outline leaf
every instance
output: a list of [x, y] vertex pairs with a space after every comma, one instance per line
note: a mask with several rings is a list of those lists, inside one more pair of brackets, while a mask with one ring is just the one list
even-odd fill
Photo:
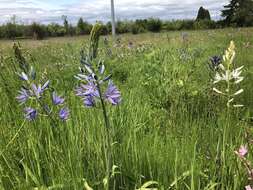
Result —
[[27, 174], [27, 177], [28, 175], [37, 186], [40, 186], [40, 184], [39, 180], [32, 172], [27, 166], [26, 164], [22, 163], [23, 166], [26, 174]]
[[175, 186], [178, 182], [179, 181], [183, 180], [187, 177], [190, 176], [190, 171], [187, 171], [185, 172], [178, 178], [171, 183], [169, 189], [170, 189]]
[[150, 187], [151, 186], [157, 186], [158, 184], [158, 182], [154, 181], [149, 181], [145, 183], [138, 189], [136, 190], [158, 190], [158, 188]]
[[213, 92], [214, 91], [219, 94], [223, 94], [223, 95], [225, 94], [216, 88], [213, 88]]
[[84, 179], [83, 178], [84, 182], [84, 189], [87, 190], [93, 190], [89, 185], [87, 181]]
[[233, 96], [236, 96], [244, 92], [244, 91], [245, 90], [242, 89], [238, 90], [235, 94], [234, 92]]

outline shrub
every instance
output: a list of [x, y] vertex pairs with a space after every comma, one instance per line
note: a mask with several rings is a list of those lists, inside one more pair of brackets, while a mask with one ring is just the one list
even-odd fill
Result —
[[145, 28], [142, 26], [136, 23], [133, 23], [131, 26], [131, 30], [132, 34], [137, 34], [145, 32]]
[[160, 19], [150, 18], [149, 20], [148, 18], [147, 25], [147, 29], [152, 32], [160, 32], [162, 28], [162, 21]]
[[46, 37], [46, 27], [37, 23], [34, 22], [31, 26], [31, 30], [33, 38], [39, 40], [40, 40]]
[[10, 23], [7, 23], [4, 27], [3, 31], [5, 38], [13, 39], [17, 37], [21, 37], [22, 36], [22, 32], [18, 30], [18, 28], [16, 24], [12, 23], [8, 22]]
[[196, 30], [211, 29], [215, 28], [215, 22], [210, 20], [201, 20], [194, 22], [193, 28]]
[[64, 36], [65, 32], [65, 31], [64, 27], [59, 25], [60, 24], [52, 23], [48, 25], [47, 28], [47, 29], [49, 36], [54, 37], [60, 36]]
[[118, 21], [116, 25], [116, 32], [120, 34], [127, 33], [129, 33], [131, 31], [130, 24], [128, 21]]

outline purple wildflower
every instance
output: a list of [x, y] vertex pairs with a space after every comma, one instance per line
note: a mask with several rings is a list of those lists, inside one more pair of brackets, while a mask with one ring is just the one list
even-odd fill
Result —
[[64, 98], [61, 97], [56, 94], [56, 92], [53, 92], [52, 96], [52, 100], [55, 105], [60, 105], [64, 103]]
[[121, 95], [119, 90], [117, 88], [112, 82], [113, 81], [109, 81], [108, 87], [106, 92], [105, 93], [105, 99], [111, 103], [112, 105], [116, 105], [120, 103], [121, 99]]
[[88, 107], [94, 107], [95, 105], [95, 100], [93, 96], [89, 95], [87, 97], [86, 95], [83, 99], [84, 101], [84, 105]]
[[41, 84], [40, 83], [37, 87], [35, 84], [32, 84], [32, 88], [33, 92], [36, 97], [40, 98], [43, 92], [47, 89], [49, 85], [49, 81], [47, 81], [41, 88]]
[[43, 91], [42, 92], [41, 85], [36, 86], [35, 84], [32, 84], [32, 88], [33, 92], [36, 97], [40, 98], [41, 95]]
[[245, 186], [245, 190], [253, 190], [250, 185], [246, 185], [248, 186]]
[[210, 58], [210, 63], [212, 64], [209, 64], [210, 68], [213, 70], [217, 70], [218, 66], [222, 63], [222, 60], [220, 56], [214, 56]]
[[20, 92], [19, 90], [19, 95], [15, 98], [19, 101], [18, 102], [22, 104], [26, 102], [29, 98], [30, 97], [29, 94], [28, 90], [27, 90], [23, 88], [21, 88]]
[[210, 61], [215, 65], [219, 65], [222, 61], [220, 56], [214, 56], [210, 58]]
[[68, 119], [69, 115], [70, 112], [68, 108], [62, 108], [59, 112], [59, 116], [62, 121], [66, 121]]
[[81, 84], [79, 88], [78, 86], [76, 89], [76, 95], [84, 98], [86, 96], [93, 96], [98, 97], [99, 95], [97, 87], [94, 83], [90, 82], [89, 83], [85, 85], [83, 84]]
[[24, 109], [25, 114], [25, 118], [30, 121], [35, 120], [35, 119], [37, 116], [37, 111], [35, 109], [28, 107]]

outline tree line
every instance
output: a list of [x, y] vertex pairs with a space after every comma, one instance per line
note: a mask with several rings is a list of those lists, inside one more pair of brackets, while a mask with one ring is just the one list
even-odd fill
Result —
[[[208, 10], [202, 7], [199, 8], [197, 16], [195, 20], [178, 20], [166, 21], [156, 18], [142, 19], [138, 19], [134, 21], [130, 21], [126, 20], [122, 21], [118, 21], [116, 25], [116, 31], [118, 34], [127, 33], [131, 33], [136, 34], [146, 32], [159, 32], [162, 30], [166, 31], [181, 30], [189, 30], [212, 29], [227, 27], [244, 27], [253, 26], [253, 1], [249, 0], [231, 0], [228, 5], [224, 6], [224, 10], [222, 10], [222, 16], [224, 19], [217, 21], [213, 21]], [[82, 35], [89, 34], [93, 25], [89, 23], [82, 18], [80, 18], [75, 26], [71, 25], [68, 20], [67, 16], [62, 15], [62, 24], [55, 23], [51, 23], [47, 25], [41, 24], [35, 22], [29, 25], [21, 24], [16, 22], [16, 18], [15, 16], [8, 22], [0, 27], [0, 38], [14, 39], [17, 38], [27, 38], [42, 39], [46, 37], [52, 37], [69, 36]], [[106, 35], [111, 33], [111, 22], [102, 23], [103, 28], [102, 33]]]

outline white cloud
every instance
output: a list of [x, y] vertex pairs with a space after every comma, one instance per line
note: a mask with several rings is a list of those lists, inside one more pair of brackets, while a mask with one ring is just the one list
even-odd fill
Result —
[[[110, 19], [110, 0], [73, 0], [63, 1], [33, 0], [0, 0], [0, 23], [5, 22], [14, 14], [21, 20], [25, 22], [30, 22], [34, 21], [41, 22], [61, 22], [61, 15], [67, 15], [70, 20], [74, 23], [81, 16], [85, 19], [92, 22], [99, 20], [106, 21]], [[223, 8], [223, 5], [228, 3], [228, 0], [185, 0], [179, 3], [179, 0], [115, 0], [115, 4], [116, 14], [118, 19], [130, 19], [154, 17], [159, 17], [163, 19], [190, 19], [195, 18], [199, 7], [202, 6], [210, 10], [211, 16], [215, 19], [219, 18], [221, 9]]]

